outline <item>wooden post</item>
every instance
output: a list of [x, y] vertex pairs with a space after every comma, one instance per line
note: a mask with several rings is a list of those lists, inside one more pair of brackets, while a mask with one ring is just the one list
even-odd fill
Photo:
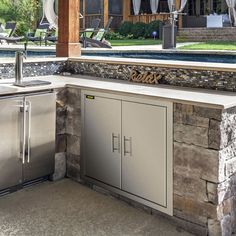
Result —
[[81, 55], [81, 46], [79, 42], [79, 35], [80, 21], [79, 17], [80, 11], [80, 0], [59, 0], [58, 5], [58, 24], [59, 28], [58, 33], [58, 42], [56, 48], [56, 53], [57, 57], [76, 57]]
[[129, 20], [130, 12], [131, 8], [130, 10], [130, 0], [123, 0], [123, 21], [128, 21]]
[[104, 17], [104, 27], [105, 27], [108, 21], [109, 17], [109, 0], [103, 0], [104, 2], [103, 6], [104, 4], [104, 13], [103, 11]]
[[[183, 16], [181, 15], [179, 15], [178, 20], [178, 26], [179, 28], [183, 28]], [[176, 0], [176, 9], [179, 10], [181, 6], [181, 0]]]

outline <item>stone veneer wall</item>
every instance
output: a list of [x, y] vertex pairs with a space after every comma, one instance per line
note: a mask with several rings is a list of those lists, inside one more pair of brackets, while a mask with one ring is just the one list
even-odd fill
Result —
[[[24, 77], [28, 77], [39, 76], [49, 75], [60, 74], [62, 70], [65, 66], [66, 61], [60, 61], [54, 60], [56, 61], [52, 61], [32, 62], [24, 62], [24, 67], [23, 71], [24, 73]], [[14, 63], [1, 63], [0, 66], [0, 79], [5, 79], [14, 78], [15, 74], [15, 72]]]
[[[174, 198], [174, 217], [170, 217], [116, 194], [105, 191], [98, 187], [93, 185], [88, 185], [98, 191], [112, 195], [136, 207], [140, 207], [151, 214], [159, 214], [170, 219], [179, 226], [197, 235], [207, 235], [214, 236], [221, 235], [228, 236], [236, 232], [236, 139], [236, 108], [225, 110], [207, 108], [191, 105], [187, 105], [175, 103], [174, 108]], [[59, 166], [66, 161], [67, 171], [67, 176], [80, 182], [84, 182], [80, 178], [80, 150], [81, 128], [81, 94], [79, 89], [71, 87], [60, 91], [58, 94], [57, 144], [58, 143], [57, 155]]]
[[213, 28], [208, 28], [204, 27], [206, 28], [183, 28], [178, 30], [178, 36], [181, 41], [181, 39], [190, 42], [200, 42], [219, 41], [236, 41], [236, 28], [234, 27]]
[[129, 65], [116, 63], [116, 64], [101, 62], [95, 62], [97, 63], [89, 62], [71, 61], [67, 61], [62, 71], [78, 75], [78, 74], [110, 79], [129, 80], [130, 76], [132, 70], [137, 70], [141, 72], [155, 72], [163, 76], [159, 82], [162, 84], [177, 86], [197, 88], [202, 88], [218, 90], [232, 91], [236, 91], [236, 72], [219, 71], [215, 70], [197, 69], [188, 69], [161, 67], [157, 66]]

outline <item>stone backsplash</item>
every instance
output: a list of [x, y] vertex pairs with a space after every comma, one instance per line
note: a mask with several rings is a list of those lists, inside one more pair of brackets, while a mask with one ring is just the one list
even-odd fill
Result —
[[130, 79], [131, 73], [133, 71], [138, 71], [142, 73], [149, 72], [155, 73], [162, 76], [158, 83], [168, 85], [185, 87], [200, 88], [219, 90], [230, 91], [236, 91], [236, 72], [224, 71], [217, 70], [195, 69], [190, 69], [172, 68], [155, 66], [139, 65], [130, 65], [119, 63], [115, 64], [106, 62], [90, 62], [72, 61], [68, 60], [62, 71], [77, 75], [85, 75], [94, 76], [100, 78], [126, 80], [126, 81]]
[[[65, 66], [65, 61], [60, 61], [56, 60], [54, 61], [50, 61], [30, 62], [24, 62], [24, 66], [23, 71], [24, 77], [31, 77], [38, 76], [51, 75], [60, 74], [62, 70]], [[14, 63], [0, 63], [0, 79], [4, 79], [13, 78], [15, 77], [15, 72]]]
[[[174, 167], [173, 171], [174, 175], [174, 217], [164, 215], [181, 227], [197, 235], [202, 235], [216, 236], [220, 235], [229, 236], [236, 232], [236, 139], [236, 108], [224, 110], [201, 107], [193, 105], [174, 103]], [[71, 87], [58, 91], [57, 116], [57, 162], [60, 167], [66, 166], [66, 176], [83, 183], [80, 177], [80, 151], [81, 129], [81, 91], [77, 88]], [[126, 198], [102, 189], [94, 185], [88, 185], [95, 190], [118, 198], [136, 207], [142, 208], [151, 214], [163, 214], [161, 213]]]

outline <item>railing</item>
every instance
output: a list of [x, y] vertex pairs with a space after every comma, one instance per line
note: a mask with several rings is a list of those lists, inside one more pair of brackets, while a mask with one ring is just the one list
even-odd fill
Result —
[[130, 15], [129, 17], [129, 21], [134, 22], [132, 23], [140, 22], [149, 23], [153, 21], [158, 20], [164, 21], [168, 20], [169, 16], [169, 14], [167, 13], [165, 14], [150, 14], [134, 15]]
[[109, 18], [112, 17], [113, 17], [113, 20], [111, 26], [112, 29], [116, 29], [119, 28], [119, 27], [121, 24], [123, 20], [123, 16], [122, 15], [114, 14], [109, 14]]
[[92, 14], [88, 15], [85, 15], [83, 21], [83, 28], [91, 28], [91, 24], [93, 20], [94, 19], [98, 18], [101, 19], [100, 28], [103, 27], [103, 15], [101, 14]]

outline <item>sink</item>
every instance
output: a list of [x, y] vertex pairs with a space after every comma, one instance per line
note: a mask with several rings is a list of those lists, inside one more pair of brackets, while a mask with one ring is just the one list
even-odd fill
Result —
[[14, 86], [23, 87], [33, 87], [37, 86], [50, 85], [51, 83], [51, 82], [39, 80], [32, 80], [30, 81], [25, 81], [21, 83], [17, 84], [13, 84]]
[[15, 88], [6, 86], [0, 85], [0, 94], [5, 93], [11, 93], [17, 91], [17, 89]]

